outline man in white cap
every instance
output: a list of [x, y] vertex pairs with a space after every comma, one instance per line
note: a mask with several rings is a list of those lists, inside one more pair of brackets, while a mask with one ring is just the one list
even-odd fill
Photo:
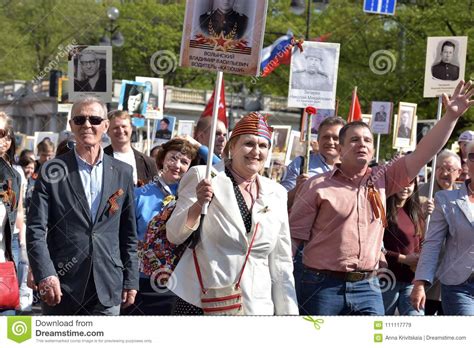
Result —
[[458, 179], [456, 180], [461, 181], [465, 181], [468, 177], [467, 157], [467, 153], [466, 148], [468, 143], [472, 141], [474, 141], [474, 131], [468, 130], [467, 130], [462, 133], [461, 134], [458, 140], [459, 147], [460, 149], [459, 154], [461, 158], [461, 161], [462, 171]]

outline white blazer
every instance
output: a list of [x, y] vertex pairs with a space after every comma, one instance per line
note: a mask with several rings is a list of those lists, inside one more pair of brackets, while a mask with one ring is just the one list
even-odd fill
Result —
[[[238, 279], [256, 224], [260, 224], [241, 282], [245, 315], [298, 315], [298, 307], [294, 288], [293, 267], [287, 208], [287, 192], [282, 186], [262, 176], [258, 176], [259, 194], [252, 210], [252, 231], [247, 235], [234, 192], [231, 181], [222, 170], [212, 180], [214, 196], [209, 206], [208, 213], [204, 220], [201, 232], [201, 239], [196, 248], [197, 255], [205, 288], [223, 287], [235, 283]], [[205, 166], [197, 166], [190, 169], [180, 181], [177, 205], [166, 226], [168, 240], [175, 244], [182, 244], [200, 224], [198, 222], [191, 230], [185, 226], [188, 208], [197, 200], [195, 191], [198, 183], [205, 178]], [[184, 300], [196, 306], [201, 307], [200, 295], [201, 291], [195, 268], [191, 249], [186, 249], [168, 283], [168, 288]]]

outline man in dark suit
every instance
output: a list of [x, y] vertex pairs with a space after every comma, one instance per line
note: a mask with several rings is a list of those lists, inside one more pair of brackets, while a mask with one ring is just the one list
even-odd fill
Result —
[[170, 129], [169, 130], [170, 120], [166, 117], [160, 120], [160, 129], [156, 131], [155, 138], [159, 139], [163, 139], [167, 140], [171, 139], [172, 133]]
[[200, 16], [200, 29], [208, 36], [217, 37], [222, 34], [225, 38], [232, 39], [238, 39], [242, 38], [246, 31], [248, 22], [248, 17], [244, 14], [240, 14], [233, 9], [235, 0], [214, 0], [213, 10], [205, 13]]
[[442, 46], [441, 53], [441, 61], [437, 64], [432, 66], [432, 76], [438, 79], [445, 80], [456, 81], [459, 77], [459, 66], [451, 64], [454, 54], [455, 48], [455, 44], [450, 41], [445, 41]]
[[134, 182], [136, 186], [142, 186], [153, 180], [158, 174], [155, 160], [147, 156], [132, 148], [131, 143], [132, 126], [131, 122], [131, 118], [127, 111], [122, 111], [118, 110], [109, 113], [108, 117], [110, 124], [108, 133], [112, 144], [103, 149], [106, 154], [131, 165], [133, 169]]
[[70, 125], [76, 141], [75, 149], [45, 163], [36, 183], [28, 216], [27, 245], [30, 263], [42, 302], [43, 315], [119, 315], [120, 305], [127, 307], [134, 303], [138, 287], [138, 275], [137, 240], [133, 190], [132, 167], [105, 154], [100, 145], [102, 135], [108, 130], [107, 109], [103, 102], [95, 98], [86, 98], [75, 102], [72, 108]]
[[399, 129], [398, 130], [397, 137], [402, 138], [406, 138], [410, 139], [411, 137], [411, 129], [410, 116], [408, 112], [404, 110], [401, 114], [400, 121]]
[[376, 112], [374, 120], [376, 122], [386, 122], [387, 116], [384, 105], [380, 105], [379, 110], [380, 111]]
[[74, 80], [74, 92], [88, 92], [92, 91], [97, 92], [107, 92], [107, 82], [106, 75], [105, 71], [100, 69], [100, 61], [97, 57], [95, 51], [91, 50], [85, 50], [80, 53], [79, 58], [79, 74], [81, 78]]

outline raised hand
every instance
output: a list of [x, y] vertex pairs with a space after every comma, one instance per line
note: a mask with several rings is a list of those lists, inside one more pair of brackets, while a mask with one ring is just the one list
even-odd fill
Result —
[[446, 115], [453, 117], [458, 118], [464, 114], [470, 107], [474, 105], [474, 100], [469, 99], [474, 95], [474, 88], [471, 88], [473, 83], [469, 80], [466, 84], [462, 79], [454, 90], [453, 94], [450, 99], [444, 92], [442, 96], [443, 104], [446, 110]]

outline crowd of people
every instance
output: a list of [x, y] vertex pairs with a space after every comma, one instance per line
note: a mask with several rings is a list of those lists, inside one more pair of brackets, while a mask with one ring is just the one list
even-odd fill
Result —
[[[131, 142], [132, 120], [128, 112], [114, 110], [109, 112], [101, 100], [94, 98], [80, 99], [73, 104], [70, 123], [72, 137], [55, 146], [48, 138], [37, 145], [38, 161], [32, 151], [22, 150], [18, 158], [11, 118], [0, 112], [0, 262], [15, 261], [20, 288], [27, 282], [37, 295], [43, 315], [392, 315], [474, 315], [474, 233], [474, 141], [474, 131], [467, 130], [459, 138], [461, 151], [459, 155], [444, 148], [458, 120], [474, 104], [472, 82], [461, 82], [450, 98], [443, 96], [445, 115], [422, 139], [412, 153], [398, 154], [385, 164], [373, 164], [374, 142], [370, 127], [361, 121], [346, 123], [341, 117], [328, 117], [318, 128], [318, 149], [309, 156], [309, 173], [304, 172], [305, 157], [298, 157], [289, 165], [281, 184], [261, 174], [270, 151], [273, 130], [266, 115], [255, 112], [246, 115], [236, 124], [229, 138], [224, 123], [217, 124], [214, 149], [209, 149], [211, 117], [199, 119], [193, 137], [174, 137], [147, 156], [133, 149]], [[418, 176], [420, 169], [436, 156], [434, 200], [429, 198], [429, 183], [420, 184]], [[15, 315], [15, 308], [0, 307], [0, 315]], [[112, 144], [102, 149], [102, 138], [107, 132]], [[206, 167], [209, 151], [213, 151], [211, 172]]]

